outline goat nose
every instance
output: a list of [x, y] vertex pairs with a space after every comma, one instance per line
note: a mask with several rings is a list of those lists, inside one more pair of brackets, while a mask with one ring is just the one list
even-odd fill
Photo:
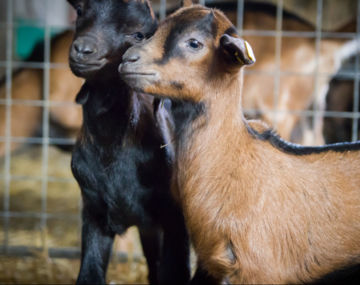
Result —
[[76, 40], [74, 43], [74, 48], [77, 53], [81, 54], [88, 55], [92, 54], [96, 52], [96, 49], [94, 44], [88, 41], [86, 41], [79, 39], [81, 40]]

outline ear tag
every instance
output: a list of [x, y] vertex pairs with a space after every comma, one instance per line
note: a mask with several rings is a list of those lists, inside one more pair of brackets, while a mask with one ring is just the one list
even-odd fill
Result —
[[251, 61], [255, 62], [255, 60], [256, 60], [252, 49], [250, 45], [247, 41], [244, 41], [245, 45], [246, 51], [248, 58], [250, 58]]
[[235, 55], [235, 57], [239, 63], [244, 64], [243, 60], [239, 57], [238, 51], [236, 51], [234, 55]]

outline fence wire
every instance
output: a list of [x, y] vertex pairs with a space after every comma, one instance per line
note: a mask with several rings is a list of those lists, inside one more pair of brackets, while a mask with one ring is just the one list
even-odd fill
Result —
[[[50, 70], [60, 70], [68, 68], [67, 62], [57, 63], [51, 62], [51, 39], [53, 29], [71, 29], [73, 24], [69, 22], [60, 27], [49, 24], [49, 15], [44, 14], [45, 21], [35, 21], [30, 25], [43, 29], [44, 51], [43, 56], [44, 60], [40, 62], [30, 62], [14, 56], [15, 30], [22, 25], [14, 16], [15, 4], [14, 0], [0, 0], [1, 7], [6, 7], [5, 19], [0, 19], [0, 29], [5, 35], [6, 42], [5, 49], [5, 57], [0, 59], [0, 70], [3, 70], [5, 93], [5, 97], [0, 98], [0, 107], [4, 107], [5, 115], [0, 120], [5, 120], [5, 128], [4, 133], [0, 133], [0, 144], [4, 144], [4, 154], [0, 161], [2, 165], [2, 174], [0, 171], [0, 192], [2, 203], [0, 210], [0, 217], [2, 221], [0, 241], [0, 254], [15, 256], [26, 256], [33, 255], [34, 250], [40, 250], [47, 247], [46, 242], [42, 241], [41, 245], [13, 244], [10, 237], [11, 228], [17, 219], [36, 219], [39, 232], [45, 232], [49, 226], [49, 220], [57, 220], [68, 221], [77, 225], [77, 231], [78, 239], [73, 246], [59, 246], [55, 245], [49, 249], [50, 257], [78, 258], [80, 252], [79, 245], [80, 225], [80, 210], [76, 213], [51, 213], [48, 202], [48, 195], [51, 183], [62, 183], [66, 187], [71, 184], [76, 184], [72, 177], [59, 177], [49, 172], [49, 165], [52, 159], [49, 151], [56, 145], [70, 146], [74, 144], [74, 138], [64, 137], [52, 137], [50, 133], [51, 124], [50, 108], [73, 106], [75, 102], [69, 101], [52, 101], [50, 95]], [[276, 0], [276, 25], [273, 30], [244, 30], [244, 9], [246, 0], [225, 1], [233, 4], [236, 15], [236, 25], [241, 36], [250, 36], [275, 38], [275, 71], [259, 70], [255, 68], [246, 71], [246, 75], [264, 75], [273, 77], [274, 86], [273, 93], [274, 99], [272, 108], [263, 108], [262, 112], [273, 115], [273, 125], [277, 124], [281, 114], [294, 114], [312, 119], [314, 129], [319, 117], [327, 117], [351, 119], [351, 137], [353, 141], [357, 140], [359, 130], [358, 121], [360, 117], [359, 106], [359, 67], [360, 61], [359, 52], [355, 53], [354, 70], [341, 70], [335, 75], [339, 78], [353, 80], [354, 84], [353, 93], [353, 105], [351, 111], [343, 111], [321, 110], [321, 106], [314, 104], [313, 109], [301, 110], [278, 110], [278, 105], [281, 81], [287, 76], [307, 76], [315, 81], [313, 97], [313, 103], [320, 90], [318, 84], [320, 78], [332, 78], [334, 74], [320, 70], [319, 65], [321, 44], [322, 40], [328, 38], [335, 39], [356, 40], [356, 51], [360, 51], [360, 0], [353, 0], [357, 2], [357, 18], [356, 31], [344, 32], [324, 31], [322, 27], [324, 0], [317, 0], [316, 23], [314, 31], [293, 31], [283, 30], [283, 20], [284, 0]], [[315, 72], [300, 72], [281, 69], [282, 51], [282, 42], [284, 38], [303, 38], [314, 39], [315, 45]], [[36, 108], [41, 108], [41, 136], [13, 136], [12, 131], [12, 111], [14, 106], [26, 106]], [[14, 71], [20, 69], [42, 70], [42, 95], [40, 99], [12, 98]], [[12, 171], [13, 157], [12, 144], [37, 145], [41, 147], [41, 171], [36, 175], [23, 175]], [[27, 189], [27, 191], [40, 191], [40, 202], [37, 211], [14, 211], [11, 207], [13, 200], [11, 188], [13, 182], [32, 181], [36, 183], [36, 189]], [[168, 11], [173, 8], [174, 1], [160, 0], [151, 1], [160, 19], [164, 19]], [[43, 0], [45, 6], [44, 11], [49, 11], [54, 0]], [[199, 0], [200, 4], [211, 4], [223, 2]], [[126, 253], [119, 253], [119, 259], [126, 262]], [[247, 114], [256, 114], [258, 110], [247, 109]], [[65, 2], [65, 0], [55, 0]]]

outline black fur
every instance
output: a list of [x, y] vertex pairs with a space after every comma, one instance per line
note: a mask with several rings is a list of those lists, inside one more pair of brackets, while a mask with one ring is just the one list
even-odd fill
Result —
[[[78, 284], [104, 284], [106, 272], [114, 236], [125, 232], [128, 227], [134, 225], [138, 226], [144, 252], [149, 268], [149, 281], [153, 284], [157, 283], [170, 284], [176, 283], [185, 284], [190, 278], [188, 237], [181, 211], [170, 195], [170, 181], [173, 157], [168, 147], [160, 148], [168, 143], [168, 125], [161, 123], [157, 118], [167, 119], [167, 109], [159, 107], [157, 102], [154, 110], [152, 97], [133, 92], [118, 78], [117, 67], [123, 52], [132, 44], [124, 35], [124, 28], [129, 35], [139, 31], [148, 37], [149, 24], [153, 30], [154, 20], [147, 9], [132, 8], [134, 3], [139, 1], [129, 1], [128, 6], [121, 6], [126, 2], [118, 0], [97, 1], [93, 0], [82, 1], [77, 0], [76, 5], [83, 5], [82, 16], [89, 17], [87, 21], [78, 18], [75, 38], [87, 36], [83, 23], [93, 23], [89, 31], [97, 30], [91, 37], [101, 36], [102, 44], [98, 49], [104, 48], [108, 54], [113, 54], [109, 61], [109, 65], [91, 72], [91, 76], [85, 71], [86, 81], [76, 100], [83, 103], [83, 124], [81, 133], [74, 149], [71, 166], [73, 173], [81, 188], [83, 204], [82, 255]], [[109, 40], [116, 45], [103, 46]], [[127, 21], [130, 13], [134, 19]], [[115, 17], [122, 14], [125, 19]]]
[[224, 33], [225, 34], [227, 34], [231, 36], [238, 35], [238, 30], [234, 27], [236, 26], [231, 26], [231, 27], [227, 29]]
[[253, 129], [247, 124], [247, 128], [250, 134], [254, 136], [255, 138], [260, 140], [267, 141], [276, 148], [287, 153], [295, 155], [308, 155], [326, 152], [328, 151], [343, 152], [347, 151], [360, 150], [360, 142], [350, 142], [338, 143], [330, 144], [322, 146], [304, 146], [291, 143], [286, 141], [282, 139], [271, 129], [265, 130], [264, 132], [260, 133]]
[[333, 285], [338, 284], [345, 284], [352, 285], [359, 284], [360, 282], [360, 265], [358, 264], [353, 266], [352, 266], [338, 270], [335, 271], [325, 276], [313, 283], [311, 284], [318, 284], [316, 285], [325, 284], [329, 284]]
[[[94, 65], [98, 64], [105, 59], [109, 62], [101, 69], [106, 72], [102, 76], [110, 75], [114, 76], [123, 54], [129, 47], [140, 42], [136, 35], [140, 32], [145, 38], [150, 37], [155, 31], [157, 27], [157, 21], [152, 17], [150, 8], [147, 1], [129, 0], [130, 1], [121, 0], [108, 0], [104, 1], [92, 0], [77, 0], [72, 4], [80, 14], [76, 21], [76, 37], [70, 49], [70, 66], [74, 74], [88, 79], [97, 75], [98, 70], [93, 71]], [[91, 53], [83, 53], [76, 51], [76, 44], [94, 47]], [[88, 65], [91, 64], [93, 68]]]
[[175, 89], [182, 90], [184, 88], [184, 84], [176, 81], [172, 81], [171, 83], [171, 87], [172, 85]]
[[175, 128], [174, 126], [175, 132], [174, 139], [179, 146], [182, 142], [182, 139], [185, 137], [183, 133], [187, 132], [188, 136], [196, 130], [189, 128], [192, 122], [201, 116], [206, 114], [205, 109], [205, 105], [202, 103], [195, 103], [191, 101], [183, 100], [173, 100], [171, 107], [171, 114], [174, 122]]

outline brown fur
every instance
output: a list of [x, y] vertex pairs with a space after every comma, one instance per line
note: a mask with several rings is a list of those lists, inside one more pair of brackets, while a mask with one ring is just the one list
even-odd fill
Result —
[[[203, 38], [204, 48], [195, 54], [175, 55], [165, 64], [158, 64], [159, 57], [164, 55], [164, 43], [172, 28], [190, 19], [195, 23], [183, 33], [202, 38], [203, 33], [194, 28], [197, 21], [212, 12], [199, 6], [182, 9], [168, 18], [155, 35], [144, 47], [132, 47], [123, 57], [137, 54], [139, 58], [136, 63], [124, 64], [121, 69], [124, 74], [131, 71], [152, 73], [156, 76], [137, 75], [127, 79], [130, 85], [151, 94], [204, 104], [205, 112], [194, 120], [182, 133], [176, 149], [176, 163], [173, 185], [173, 189], [181, 201], [188, 228], [200, 263], [219, 283], [227, 277], [234, 283], [296, 283], [313, 281], [334, 270], [360, 262], [360, 151], [346, 151], [342, 152], [328, 151], [306, 155], [289, 154], [271, 145], [268, 141], [255, 138], [248, 130], [248, 122], [242, 117], [241, 96], [242, 80], [241, 69], [227, 66], [219, 52], [219, 38], [231, 25], [222, 13], [214, 11], [217, 33], [215, 37]], [[259, 132], [267, 128], [259, 122], [250, 122], [250, 126]], [[175, 88], [173, 82], [177, 82], [183, 88]], [[182, 46], [184, 35], [176, 45]]]

